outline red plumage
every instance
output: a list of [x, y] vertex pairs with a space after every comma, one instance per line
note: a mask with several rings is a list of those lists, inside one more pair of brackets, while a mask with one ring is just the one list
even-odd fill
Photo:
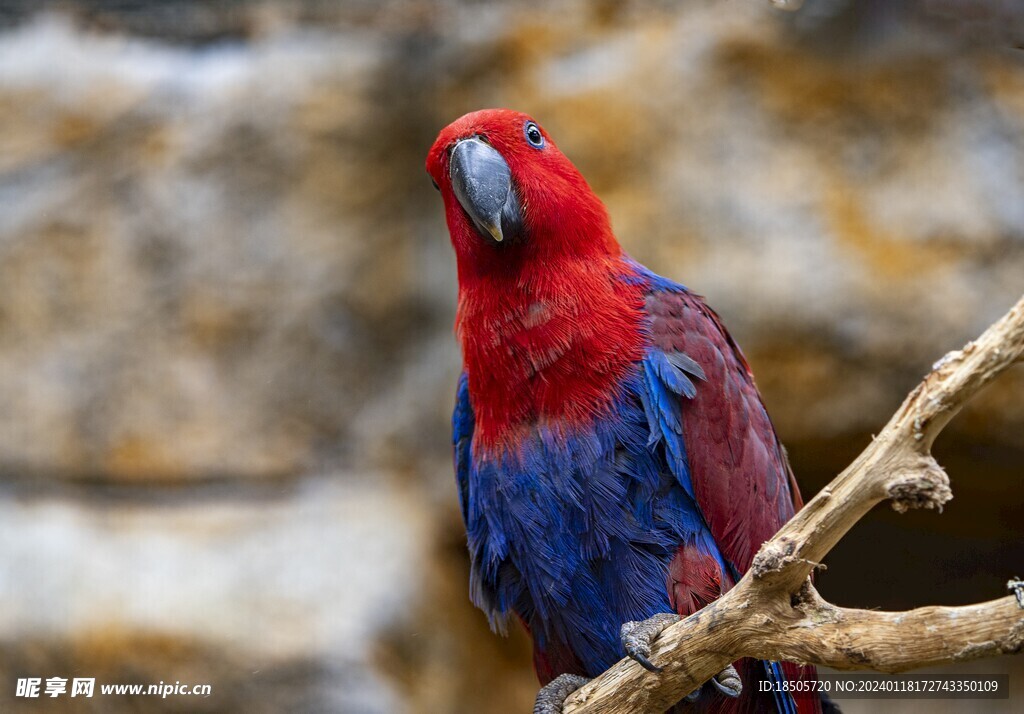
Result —
[[[747, 571], [758, 549], [802, 506], [799, 491], [782, 448], [762, 402], [747, 361], [717, 315], [699, 297], [691, 293], [659, 293], [648, 298], [645, 307], [651, 318], [651, 342], [660, 349], [685, 353], [701, 365], [706, 377], [681, 413], [695, 497], [723, 557], [740, 573]], [[682, 617], [696, 611], [734, 585], [728, 573], [722, 573], [715, 559], [683, 544], [670, 565], [670, 584], [673, 605]], [[758, 700], [742, 697], [696, 706], [695, 711], [735, 713], [758, 710]], [[821, 702], [817, 694], [793, 695], [800, 714], [821, 712]], [[790, 681], [816, 679], [816, 669], [784, 662], [783, 669]], [[760, 664], [752, 659], [735, 663], [744, 683], [758, 679]]]
[[685, 545], [680, 547], [670, 564], [668, 581], [670, 601], [676, 612], [684, 617], [697, 611], [716, 599], [734, 584], [729, 574], [723, 571], [714, 555], [701, 551], [693, 545]]
[[[571, 425], [584, 422], [608, 407], [617, 385], [644, 353], [641, 287], [611, 280], [610, 273], [621, 268], [623, 253], [612, 234], [606, 210], [577, 169], [546, 138], [552, 151], [536, 152], [521, 141], [525, 115], [504, 110], [486, 110], [466, 115], [443, 130], [428, 155], [427, 166], [444, 198], [447, 222], [458, 263], [459, 287], [457, 326], [477, 419], [475, 446], [489, 450], [514, 441], [519, 428], [539, 415]], [[457, 140], [480, 134], [502, 154], [512, 171], [531, 235], [530, 241], [496, 246], [484, 243], [467, 218], [448, 181], [448, 151]]]
[[793, 514], [799, 496], [781, 446], [762, 403], [747, 362], [716, 314], [692, 293], [660, 293], [647, 299], [647, 309], [652, 318], [652, 340], [656, 347], [685, 353], [703, 367], [706, 378], [682, 413], [694, 491], [701, 510], [724, 557], [741, 572], [745, 572], [762, 543], [770, 538]]

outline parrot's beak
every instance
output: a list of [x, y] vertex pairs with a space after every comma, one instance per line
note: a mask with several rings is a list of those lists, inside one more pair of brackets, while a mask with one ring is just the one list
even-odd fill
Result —
[[450, 179], [456, 198], [482, 234], [500, 242], [519, 233], [522, 227], [522, 214], [512, 181], [510, 169], [502, 154], [479, 138], [473, 137], [457, 142], [450, 155]]

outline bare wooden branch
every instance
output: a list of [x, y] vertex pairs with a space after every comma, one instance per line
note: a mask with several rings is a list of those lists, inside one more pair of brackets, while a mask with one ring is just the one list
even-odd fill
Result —
[[733, 589], [707, 607], [664, 631], [654, 645], [651, 658], [665, 669], [655, 676], [626, 658], [573, 694], [565, 703], [565, 714], [611, 714], [665, 710], [735, 660], [745, 657], [819, 664], [842, 670], [869, 669], [892, 672], [1001, 654], [1019, 653], [1024, 647], [1024, 613], [1014, 596], [963, 607], [928, 607], [897, 613], [840, 608], [823, 601], [809, 582], [810, 573], [842, 538], [871, 508], [887, 498], [898, 512], [913, 508], [941, 508], [952, 497], [947, 476], [931, 455], [933, 440], [970, 398], [1024, 356], [1024, 298], [976, 340], [942, 358], [860, 456], [816, 496], [770, 540], [762, 546], [750, 570]]

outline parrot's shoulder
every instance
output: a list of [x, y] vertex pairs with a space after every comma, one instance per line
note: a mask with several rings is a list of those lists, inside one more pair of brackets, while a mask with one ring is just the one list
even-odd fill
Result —
[[644, 312], [647, 319], [653, 348], [669, 354], [689, 350], [689, 357], [701, 364], [706, 360], [719, 363], [724, 359], [728, 366], [740, 371], [746, 381], [753, 381], [752, 372], [746, 359], [719, 316], [707, 303], [703, 297], [682, 284], [657, 274], [636, 261], [629, 260], [628, 264], [632, 274], [628, 279], [642, 286], [644, 297]]

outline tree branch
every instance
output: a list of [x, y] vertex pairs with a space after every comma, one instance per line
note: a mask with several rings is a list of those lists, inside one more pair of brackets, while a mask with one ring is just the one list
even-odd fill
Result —
[[666, 710], [733, 661], [745, 657], [819, 664], [842, 670], [866, 669], [892, 672], [1001, 654], [1018, 653], [1024, 648], [1024, 612], [1013, 596], [964, 607], [927, 607], [896, 613], [840, 608], [823, 601], [809, 581], [810, 574], [837, 543], [874, 506], [887, 498], [900, 513], [911, 508], [941, 508], [952, 496], [947, 475], [930, 454], [934, 439], [970, 398], [1024, 356], [1024, 298], [976, 340], [942, 358], [859, 457], [818, 494], [760, 549], [750, 570], [733, 589], [695, 614], [665, 630], [654, 644], [651, 659], [665, 668], [659, 676], [650, 673], [626, 658], [569, 697], [564, 708], [565, 714], [606, 714]]

